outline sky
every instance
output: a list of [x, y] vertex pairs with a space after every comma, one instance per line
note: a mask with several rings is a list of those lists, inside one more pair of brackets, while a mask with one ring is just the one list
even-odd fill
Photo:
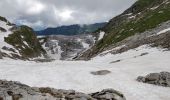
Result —
[[27, 25], [37, 30], [42, 28], [51, 27], [55, 27], [64, 25], [79, 24], [89, 24], [102, 22], [106, 22], [108, 21], [115, 16], [121, 13], [133, 4], [136, 0], [0, 0], [0, 16], [6, 17], [7, 19], [16, 24], [20, 24]]

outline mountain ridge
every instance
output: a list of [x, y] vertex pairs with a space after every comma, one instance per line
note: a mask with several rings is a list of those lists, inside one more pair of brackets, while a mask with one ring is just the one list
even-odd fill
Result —
[[106, 26], [106, 22], [101, 23], [89, 24], [88, 25], [84, 24], [86, 25], [73, 24], [75, 25], [62, 26], [54, 28], [47, 28], [43, 30], [38, 31], [34, 31], [38, 34], [36, 35], [72, 35], [85, 34], [93, 32], [99, 29], [100, 28], [102, 28], [105, 24]]

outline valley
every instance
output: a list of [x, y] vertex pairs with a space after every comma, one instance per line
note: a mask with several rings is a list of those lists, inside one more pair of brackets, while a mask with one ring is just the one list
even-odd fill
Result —
[[[96, 18], [97, 11], [87, 20], [83, 20], [84, 16], [82, 14], [82, 24], [79, 24], [79, 18], [82, 13], [78, 16], [76, 16], [76, 11], [67, 10], [61, 13], [53, 6], [54, 14], [60, 13], [57, 20], [57, 16], [55, 16], [56, 21], [52, 22], [52, 17], [48, 16], [48, 20], [41, 15], [38, 18], [39, 23], [32, 23], [35, 19], [31, 16], [31, 22], [26, 25], [19, 24], [10, 22], [7, 18], [0, 16], [0, 100], [170, 100], [170, 19], [170, 0], [136, 0], [136, 2], [120, 14], [107, 21], [96, 21], [100, 23], [85, 24], [84, 21], [87, 22], [92, 20], [95, 15]], [[42, 23], [41, 18], [45, 18], [46, 28], [38, 31], [33, 30], [35, 24], [40, 28]], [[37, 6], [44, 9], [47, 7], [42, 8], [40, 4]], [[103, 15], [106, 11], [102, 11]], [[75, 21], [72, 25], [69, 24]], [[31, 10], [31, 12], [38, 13]], [[60, 25], [62, 23], [67, 25]], [[54, 23], [57, 26], [53, 26]]]

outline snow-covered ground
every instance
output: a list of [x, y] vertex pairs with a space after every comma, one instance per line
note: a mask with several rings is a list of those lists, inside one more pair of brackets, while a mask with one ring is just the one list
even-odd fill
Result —
[[[4, 79], [16, 81], [19, 81], [25, 84], [32, 86], [44, 87], [48, 86], [53, 87], [59, 89], [72, 89], [88, 93], [91, 92], [95, 92], [107, 88], [112, 88], [121, 91], [125, 96], [129, 100], [170, 100], [170, 88], [141, 83], [137, 82], [135, 79], [139, 76], [145, 75], [152, 72], [170, 71], [170, 51], [164, 51], [160, 49], [156, 48], [151, 48], [147, 46], [142, 46], [136, 49], [130, 50], [121, 54], [114, 55], [108, 54], [104, 56], [99, 56], [94, 58], [90, 61], [57, 61], [46, 63], [40, 63], [25, 61], [20, 61], [12, 60], [8, 59], [0, 60], [0, 79]], [[112, 72], [108, 75], [100, 76], [95, 76], [89, 73], [92, 71], [97, 71], [100, 70], [108, 70]], [[146, 52], [150, 54], [142, 56], [139, 55]], [[120, 62], [114, 63], [110, 63], [117, 60], [121, 60]]]

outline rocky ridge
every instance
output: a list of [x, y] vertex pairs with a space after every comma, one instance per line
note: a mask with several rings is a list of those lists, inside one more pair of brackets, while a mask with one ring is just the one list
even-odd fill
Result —
[[26, 85], [22, 84], [18, 82], [9, 81], [1, 80], [0, 81], [0, 100], [126, 100], [123, 94], [113, 89], [106, 89], [99, 92], [88, 94], [83, 93], [74, 91], [75, 90], [65, 90], [59, 89], [59, 90], [51, 88], [44, 88], [30, 87]]

